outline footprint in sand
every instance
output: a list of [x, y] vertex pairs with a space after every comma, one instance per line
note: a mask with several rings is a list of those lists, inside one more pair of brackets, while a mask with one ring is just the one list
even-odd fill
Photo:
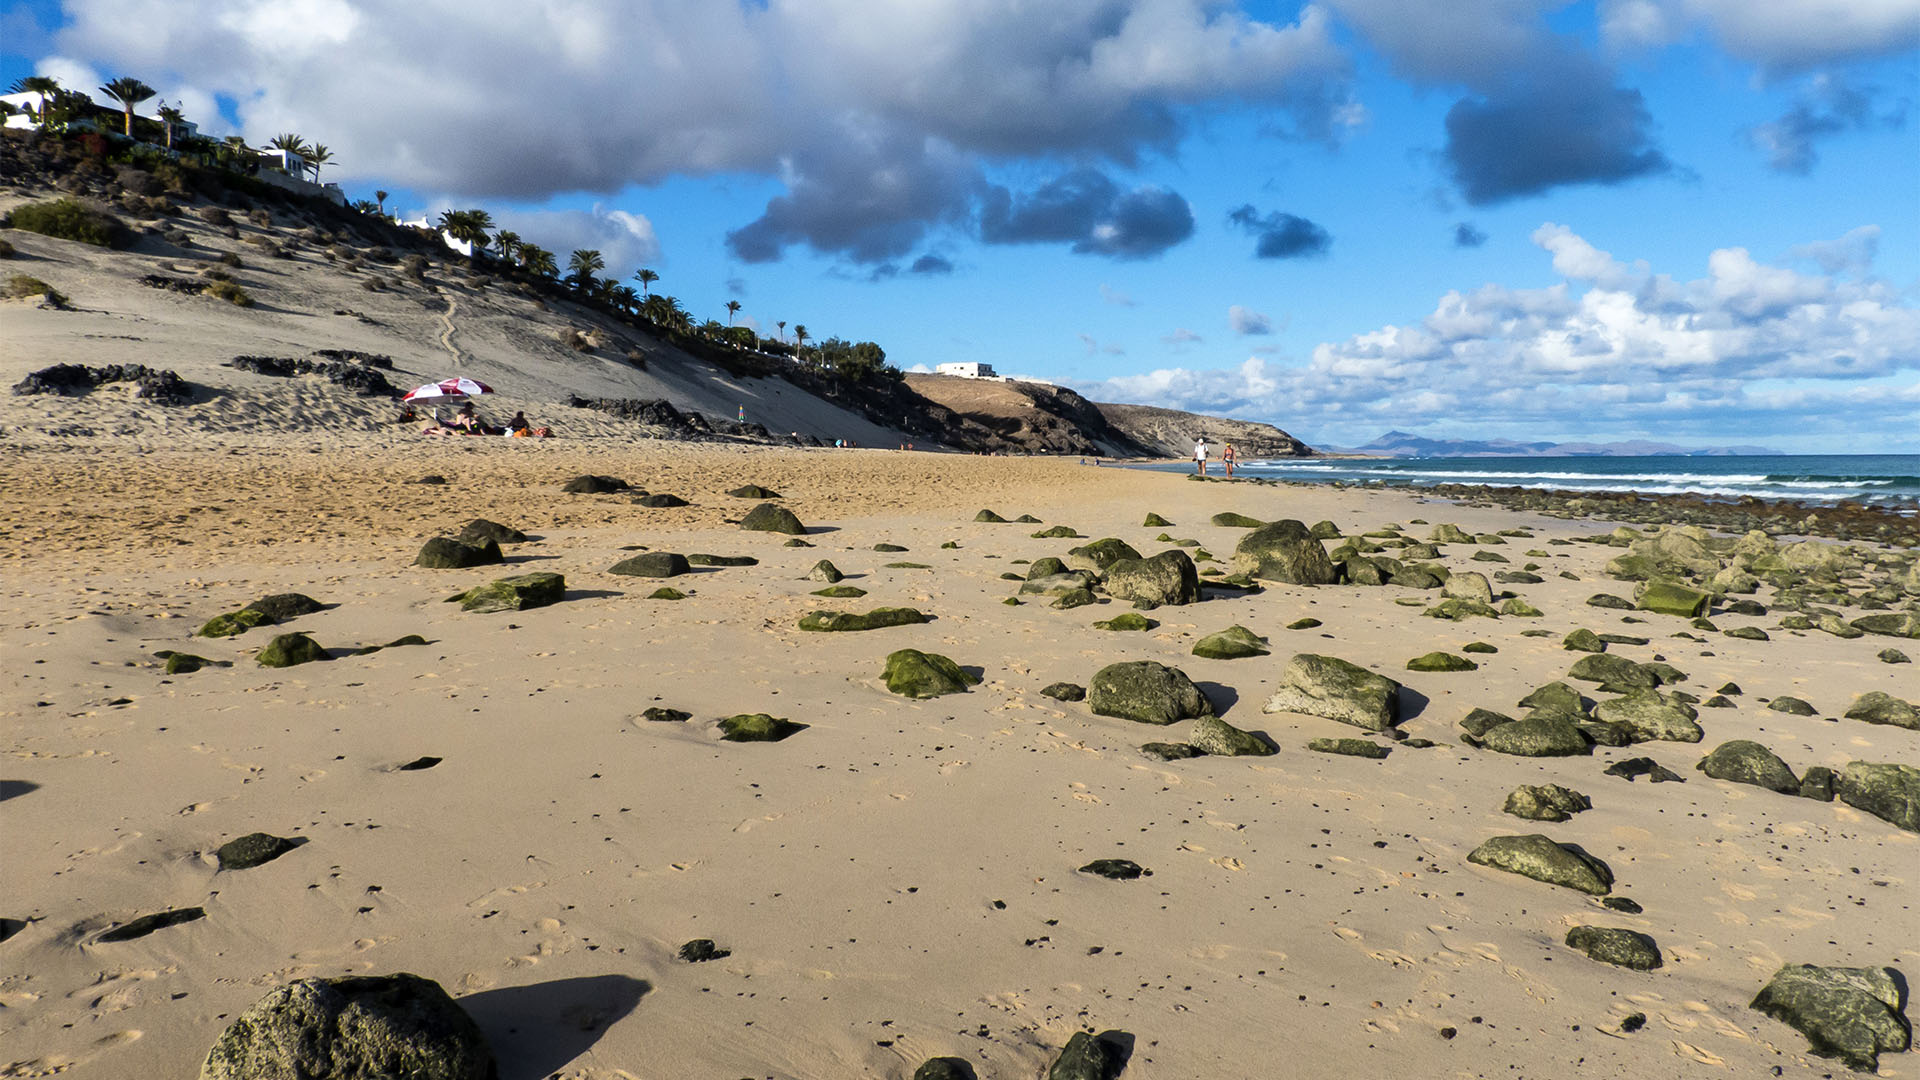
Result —
[[1241, 871], [1245, 870], [1245, 864], [1237, 858], [1222, 856], [1209, 859], [1210, 863], [1230, 871]]

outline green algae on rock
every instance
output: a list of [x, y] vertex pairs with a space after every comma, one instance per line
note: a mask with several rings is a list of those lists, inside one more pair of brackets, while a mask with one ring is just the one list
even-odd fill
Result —
[[888, 690], [893, 693], [912, 698], [929, 698], [965, 691], [980, 680], [962, 670], [954, 661], [944, 655], [928, 653], [915, 649], [902, 649], [887, 655], [882, 677]]
[[821, 610], [809, 613], [799, 621], [798, 628], [803, 631], [828, 632], [851, 632], [925, 623], [931, 618], [916, 609], [903, 607], [881, 607], [864, 614]]
[[1610, 868], [1601, 860], [1572, 845], [1560, 844], [1541, 834], [1495, 836], [1483, 843], [1467, 856], [1469, 862], [1594, 895], [1608, 895], [1614, 879]]

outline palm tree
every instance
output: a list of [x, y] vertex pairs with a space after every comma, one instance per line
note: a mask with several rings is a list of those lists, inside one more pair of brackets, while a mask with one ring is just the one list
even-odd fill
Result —
[[134, 106], [155, 96], [157, 91], [138, 79], [129, 77], [120, 77], [99, 88], [101, 92], [120, 101], [123, 106], [125, 117], [125, 134], [131, 137], [131, 126], [134, 115]]
[[494, 227], [489, 213], [482, 209], [444, 211], [438, 223], [441, 230], [450, 238], [470, 245], [469, 261], [477, 266], [483, 250], [489, 242], [489, 231]]
[[165, 146], [170, 152], [173, 147], [174, 134], [176, 126], [184, 122], [184, 113], [176, 106], [170, 106], [163, 103], [158, 110], [158, 115], [164, 130]]
[[553, 253], [536, 245], [523, 244], [520, 249], [521, 266], [529, 273], [541, 277], [554, 277], [557, 273], [557, 266]]
[[740, 302], [736, 300], [730, 300], [726, 303], [725, 307], [729, 315], [728, 325], [731, 326], [735, 316], [742, 306]]
[[784, 341], [784, 334], [787, 323], [785, 320], [781, 320], [776, 323], [780, 333], [779, 340]]
[[569, 260], [569, 276], [576, 289], [584, 292], [594, 281], [596, 272], [604, 269], [605, 263], [600, 251], [592, 249], [576, 249], [571, 254]]
[[659, 275], [654, 271], [648, 268], [641, 268], [634, 274], [634, 278], [642, 284], [644, 295], [650, 294], [650, 285], [659, 279]]
[[[11, 93], [37, 93], [41, 95], [41, 112], [38, 118], [44, 123], [46, 106], [52, 103], [55, 94], [61, 90], [56, 79], [46, 76], [27, 76], [16, 81], [11, 88]], [[33, 110], [22, 110], [31, 113]]]
[[806, 327], [802, 324], [796, 324], [794, 328], [794, 335], [796, 347], [803, 346], [809, 335]]
[[630, 312], [637, 309], [641, 301], [641, 296], [625, 284], [619, 284], [611, 287], [609, 291], [610, 299], [624, 311]]
[[304, 155], [313, 171], [315, 183], [319, 183], [320, 167], [332, 160], [332, 154], [327, 146], [316, 142], [310, 147], [308, 152]]
[[351, 205], [351, 209], [363, 214], [371, 216], [378, 214], [378, 208], [376, 203], [370, 200], [361, 199], [354, 201]]
[[517, 233], [503, 230], [497, 233], [494, 238], [494, 245], [500, 252], [502, 257], [510, 261], [516, 261], [522, 247], [522, 241]]
[[384, 217], [384, 202], [385, 198], [389, 197], [389, 192], [382, 190], [376, 190], [375, 194], [380, 215]]

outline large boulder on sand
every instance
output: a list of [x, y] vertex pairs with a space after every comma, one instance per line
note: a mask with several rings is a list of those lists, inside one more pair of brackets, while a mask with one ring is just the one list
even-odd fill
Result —
[[1183, 671], [1151, 661], [1135, 661], [1108, 665], [1095, 674], [1089, 686], [1088, 700], [1092, 713], [1160, 725], [1170, 724], [1186, 719], [1214, 715], [1211, 704]]
[[979, 680], [964, 671], [948, 657], [908, 648], [896, 651], [887, 656], [882, 677], [889, 692], [913, 698], [929, 698], [964, 691]]
[[1493, 595], [1490, 583], [1484, 575], [1478, 572], [1460, 571], [1450, 575], [1441, 587], [1443, 598], [1477, 602], [1484, 605], [1490, 605]]
[[1399, 683], [1339, 658], [1312, 654], [1298, 654], [1289, 660], [1282, 673], [1280, 688], [1263, 704], [1263, 713], [1292, 712], [1324, 717], [1375, 731], [1387, 731], [1399, 722]]
[[1876, 1072], [1879, 1052], [1905, 1052], [1911, 1046], [1911, 1026], [1903, 1011], [1904, 981], [1892, 968], [1843, 968], [1788, 964], [1778, 970], [1749, 1006], [1795, 1028], [1808, 1038], [1813, 1054], [1839, 1060], [1855, 1071]]
[[426, 568], [443, 569], [464, 568], [483, 565], [504, 563], [504, 558], [498, 543], [490, 539], [471, 543], [454, 537], [442, 536], [428, 540], [419, 551], [413, 565]]
[[463, 611], [481, 613], [529, 609], [551, 605], [565, 599], [565, 581], [562, 575], [550, 572], [534, 572], [528, 574], [509, 576], [475, 588], [452, 598], [461, 602]]
[[1572, 845], [1561, 845], [1542, 834], [1499, 836], [1489, 839], [1468, 855], [1467, 861], [1595, 895], [1607, 895], [1611, 890], [1613, 875], [1605, 863]]
[[1105, 571], [1104, 588], [1110, 597], [1149, 606], [1190, 604], [1201, 600], [1197, 571], [1190, 557], [1183, 551], [1169, 550], [1148, 558], [1121, 558], [1108, 564]]
[[1124, 541], [1117, 538], [1108, 537], [1069, 549], [1065, 562], [1070, 569], [1085, 570], [1104, 574], [1109, 567], [1120, 560], [1137, 560], [1141, 558], [1140, 552]]
[[1861, 720], [1868, 723], [1895, 726], [1920, 731], [1920, 710], [1912, 704], [1881, 691], [1871, 691], [1860, 696], [1844, 713], [1845, 718]]
[[233, 1021], [213, 1046], [199, 1072], [200, 1080], [292, 1080], [309, 1077], [350, 1079], [405, 1076], [412, 1080], [498, 1080], [494, 1056], [478, 1026], [433, 980], [399, 972], [392, 975], [302, 979], [270, 991]]
[[684, 575], [691, 572], [691, 566], [687, 558], [679, 553], [656, 551], [634, 555], [620, 561], [609, 568], [608, 572], [617, 575], [662, 578]]
[[1253, 529], [1237, 543], [1231, 565], [1234, 572], [1276, 582], [1296, 584], [1330, 584], [1337, 580], [1337, 573], [1321, 542], [1312, 536], [1306, 526], [1297, 520], [1283, 519]]
[[1800, 788], [1800, 780], [1780, 757], [1758, 742], [1736, 739], [1723, 743], [1697, 764], [1696, 768], [1714, 779], [1763, 787], [1782, 794], [1797, 794]]
[[1835, 778], [1834, 793], [1842, 802], [1888, 821], [1907, 831], [1920, 832], [1920, 769], [1905, 764], [1856, 761], [1848, 764]]
[[1593, 711], [1595, 719], [1624, 727], [1636, 742], [1651, 741], [1700, 742], [1704, 732], [1696, 721], [1697, 713], [1690, 705], [1650, 690], [1641, 690], [1598, 704]]
[[802, 535], [807, 531], [797, 517], [790, 510], [773, 503], [761, 503], [748, 512], [739, 523], [739, 529], [750, 531], [763, 531], [794, 535]]

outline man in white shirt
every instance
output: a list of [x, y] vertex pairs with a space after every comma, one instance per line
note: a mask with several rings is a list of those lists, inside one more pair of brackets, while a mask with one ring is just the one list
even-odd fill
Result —
[[1196, 475], [1206, 476], [1206, 467], [1209, 450], [1205, 440], [1203, 436], [1196, 441], [1194, 449], [1194, 458], [1196, 465]]

